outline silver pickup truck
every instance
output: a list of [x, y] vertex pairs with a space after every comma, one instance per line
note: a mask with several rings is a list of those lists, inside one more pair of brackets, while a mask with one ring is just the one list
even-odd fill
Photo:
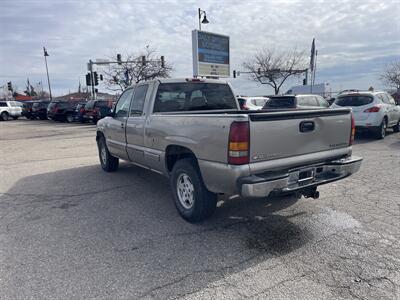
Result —
[[244, 197], [266, 197], [272, 194], [293, 194], [308, 197], [318, 198], [317, 186], [323, 184], [342, 179], [358, 171], [360, 167], [362, 158], [352, 156], [352, 144], [354, 136], [354, 122], [350, 109], [275, 110], [269, 111], [241, 111], [230, 86], [227, 82], [216, 80], [190, 79], [164, 79], [143, 82], [124, 90], [111, 114], [97, 123], [97, 142], [101, 166], [106, 172], [117, 171], [120, 158], [169, 177], [175, 205], [182, 217], [191, 222], [203, 221], [215, 211], [218, 194], [235, 195], [239, 194]]

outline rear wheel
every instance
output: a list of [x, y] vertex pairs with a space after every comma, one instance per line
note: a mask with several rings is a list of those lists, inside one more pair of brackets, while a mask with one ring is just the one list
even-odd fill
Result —
[[393, 126], [393, 131], [396, 132], [400, 132], [400, 118], [395, 126]]
[[107, 172], [113, 172], [117, 170], [119, 165], [119, 159], [111, 155], [107, 147], [106, 142], [104, 137], [100, 137], [98, 140], [97, 144], [98, 144], [99, 157], [102, 169]]
[[66, 119], [66, 120], [68, 123], [72, 123], [74, 120], [74, 118], [72, 114], [67, 114]]
[[378, 128], [375, 133], [375, 137], [378, 139], [384, 139], [386, 134], [387, 124], [386, 119], [383, 119], [382, 123], [381, 124]]
[[171, 173], [170, 180], [175, 205], [180, 215], [189, 222], [200, 222], [210, 217], [215, 212], [217, 201], [217, 194], [208, 191], [201, 177], [201, 175], [195, 160], [191, 158], [184, 158], [176, 162]]
[[2, 112], [0, 116], [3, 121], [7, 121], [9, 118], [9, 114], [6, 112]]

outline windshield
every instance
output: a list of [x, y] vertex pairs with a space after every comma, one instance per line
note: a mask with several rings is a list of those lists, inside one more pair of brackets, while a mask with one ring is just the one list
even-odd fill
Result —
[[273, 97], [268, 100], [263, 108], [263, 109], [274, 108], [295, 108], [295, 97]]
[[369, 104], [373, 102], [373, 98], [369, 96], [355, 95], [349, 95], [345, 96], [340, 96], [334, 103], [339, 106], [352, 106], [354, 107], [361, 106]]
[[225, 84], [207, 83], [164, 83], [159, 85], [154, 106], [154, 112], [190, 111], [202, 110], [233, 109], [237, 110], [237, 106], [235, 98], [229, 86]]

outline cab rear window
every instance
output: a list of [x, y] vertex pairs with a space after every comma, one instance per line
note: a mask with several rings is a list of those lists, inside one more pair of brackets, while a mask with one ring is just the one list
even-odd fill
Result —
[[349, 95], [345, 96], [342, 96], [338, 98], [335, 102], [336, 105], [341, 106], [352, 106], [354, 107], [361, 106], [369, 104], [373, 102], [373, 98], [369, 96], [355, 95]]
[[229, 86], [225, 84], [203, 83], [163, 83], [159, 85], [154, 106], [154, 112], [168, 112], [206, 110], [229, 109], [237, 109], [236, 100]]

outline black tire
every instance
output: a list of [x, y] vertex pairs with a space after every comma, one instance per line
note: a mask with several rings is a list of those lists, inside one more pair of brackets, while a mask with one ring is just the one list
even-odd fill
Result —
[[119, 166], [119, 160], [118, 158], [111, 155], [107, 147], [104, 137], [100, 137], [97, 142], [98, 146], [99, 156], [101, 166], [104, 171], [109, 172], [116, 172]]
[[66, 122], [68, 123], [72, 123], [74, 120], [74, 116], [71, 114], [67, 114], [65, 118]]
[[0, 116], [1, 120], [6, 121], [9, 119], [9, 114], [6, 112], [2, 112]]
[[400, 133], [400, 119], [399, 119], [396, 125], [392, 127], [394, 132], [398, 133], [399, 131]]
[[[176, 162], [171, 172], [170, 181], [172, 191], [175, 205], [180, 215], [187, 221], [193, 223], [202, 221], [210, 217], [215, 212], [217, 201], [217, 194], [208, 191], [203, 181], [197, 165], [194, 159], [190, 158], [184, 158]], [[191, 185], [190, 189], [182, 190], [183, 180], [185, 177]], [[192, 202], [188, 201], [184, 201], [185, 196], [190, 197]], [[178, 182], [181, 186], [180, 192], [178, 190]]]
[[377, 129], [375, 133], [375, 138], [378, 139], [384, 139], [386, 135], [387, 124], [385, 119], [384, 118], [381, 124]]

